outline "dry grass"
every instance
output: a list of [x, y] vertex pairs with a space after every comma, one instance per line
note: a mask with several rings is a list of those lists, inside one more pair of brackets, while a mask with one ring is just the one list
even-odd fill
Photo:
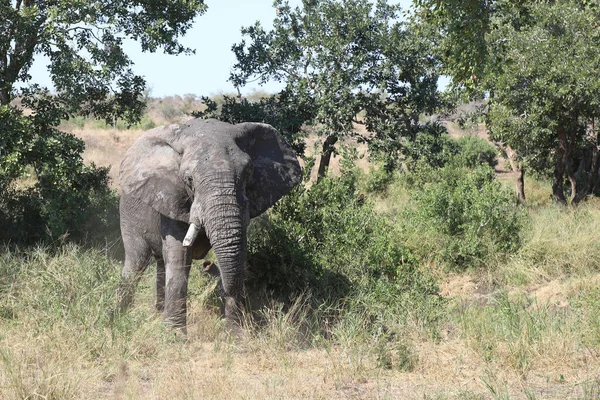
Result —
[[538, 393], [539, 397], [557, 399], [582, 398], [582, 383], [595, 378], [600, 365], [595, 358], [580, 360], [577, 368], [570, 364], [545, 366], [530, 372], [526, 379], [500, 363], [486, 362], [474, 351], [459, 340], [420, 343], [418, 350], [419, 367], [411, 373], [378, 368], [371, 355], [333, 345], [319, 348], [272, 351], [269, 341], [260, 340], [260, 347], [251, 338], [229, 342], [224, 335], [209, 341], [196, 334], [197, 324], [215, 324], [213, 315], [192, 325], [190, 341], [184, 343], [157, 338], [154, 333], [147, 338], [130, 339], [138, 346], [136, 353], [126, 358], [115, 354], [92, 359], [85, 348], [64, 336], [25, 338], [11, 342], [10, 350], [2, 354], [0, 378], [0, 395], [4, 399], [45, 398], [68, 399], [216, 399], [233, 398], [256, 399], [420, 399], [442, 394], [448, 398], [462, 398], [461, 394], [469, 393], [480, 398], [489, 398], [488, 383], [518, 399], [526, 392]]
[[[307, 297], [301, 297], [286, 311], [274, 304], [259, 310], [260, 319], [248, 318], [244, 331], [234, 339], [227, 334], [212, 300], [214, 284], [194, 267], [191, 286], [189, 334], [185, 340], [163, 327], [152, 309], [152, 271], [146, 274], [138, 290], [135, 307], [123, 316], [110, 316], [120, 265], [101, 253], [67, 246], [59, 253], [53, 255], [43, 249], [29, 253], [25, 258], [4, 252], [0, 260], [2, 303], [0, 309], [0, 399], [48, 398], [61, 399], [215, 399], [232, 398], [255, 399], [418, 399], [429, 398], [452, 399], [522, 398], [527, 392], [539, 399], [592, 398], [600, 367], [597, 307], [600, 302], [597, 286], [588, 281], [566, 284], [566, 295], [575, 306], [555, 307], [550, 303], [544, 305], [515, 294], [481, 291], [480, 300], [469, 291], [443, 292], [454, 297], [441, 337], [433, 340], [408, 323], [403, 337], [395, 339], [366, 335], [350, 322], [327, 328], [311, 308]], [[403, 357], [407, 345], [414, 364], [409, 370], [382, 365], [381, 356]], [[473, 287], [464, 276], [448, 277], [447, 288]], [[330, 331], [325, 337], [318, 332]]]
[[496, 276], [509, 284], [538, 286], [557, 279], [562, 280], [570, 279], [574, 276], [588, 278], [597, 274], [600, 270], [600, 204], [597, 199], [592, 199], [576, 209], [565, 208], [550, 206], [530, 211], [530, 218], [521, 250], [507, 261], [500, 263]]

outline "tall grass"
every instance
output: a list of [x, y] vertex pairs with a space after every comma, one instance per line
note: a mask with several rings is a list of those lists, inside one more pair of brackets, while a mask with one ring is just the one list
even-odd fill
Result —
[[[418, 359], [411, 335], [404, 336], [399, 330], [409, 331], [406, 319], [397, 320], [398, 313], [373, 310], [367, 303], [374, 301], [362, 295], [353, 299], [354, 305], [316, 308], [308, 293], [287, 304], [273, 300], [247, 314], [243, 333], [234, 340], [227, 333], [220, 319], [214, 292], [216, 282], [202, 275], [200, 266], [192, 269], [189, 294], [189, 336], [183, 340], [161, 324], [160, 317], [153, 310], [153, 270], [145, 275], [137, 289], [135, 307], [123, 314], [116, 312], [116, 293], [121, 265], [104, 251], [68, 245], [55, 249], [41, 247], [30, 250], [2, 250], [0, 254], [0, 399], [46, 398], [55, 399], [123, 398], [225, 398], [234, 393], [264, 399], [264, 393], [288, 398], [303, 390], [300, 364], [305, 363], [303, 353], [317, 358], [317, 363], [335, 383], [332, 390], [356, 379], [369, 379], [378, 368], [400, 371], [414, 370]], [[252, 374], [243, 366], [257, 359], [269, 360], [261, 367], [264, 374], [268, 365], [276, 365], [299, 382], [267, 393], [252, 381]], [[244, 379], [251, 386], [234, 389], [236, 379]], [[318, 391], [307, 398], [322, 398]]]
[[498, 271], [497, 276], [507, 283], [520, 285], [543, 282], [559, 278], [590, 275], [598, 272], [600, 268], [600, 203], [596, 200], [591, 200], [575, 209], [552, 206], [531, 210], [529, 222], [524, 232], [524, 237], [521, 248], [506, 261], [498, 264]]
[[505, 291], [500, 291], [491, 297], [489, 304], [484, 307], [462, 303], [456, 311], [461, 329], [461, 333], [487, 363], [497, 363], [503, 367], [515, 371], [525, 378], [531, 370], [538, 370], [559, 363], [563, 365], [571, 363], [572, 356], [585, 349], [581, 334], [584, 323], [579, 317], [578, 313], [571, 309], [558, 307], [545, 303], [541, 304], [531, 297], [523, 296], [509, 296]]
[[[257, 398], [437, 398], [442, 399], [545, 398], [598, 398], [597, 372], [600, 367], [600, 298], [598, 266], [600, 205], [593, 200], [574, 210], [547, 207], [530, 209], [518, 249], [500, 255], [489, 253], [484, 266], [451, 273], [430, 260], [418, 246], [445, 245], [433, 231], [419, 237], [419, 230], [408, 230], [406, 216], [393, 205], [372, 206], [369, 197], [346, 196], [354, 181], [344, 187], [315, 186], [315, 191], [296, 193], [303, 207], [283, 201], [270, 219], [258, 219], [249, 233], [255, 279], [262, 273], [270, 274], [269, 286], [249, 294], [243, 332], [236, 338], [229, 336], [220, 318], [215, 280], [202, 274], [200, 266], [192, 268], [189, 292], [189, 334], [185, 340], [164, 327], [153, 309], [154, 271], [148, 271], [140, 283], [133, 308], [122, 314], [114, 310], [121, 262], [111, 258], [107, 251], [66, 244], [56, 248], [4, 249], [0, 252], [0, 399], [48, 398], [55, 399], [121, 398], [180, 399]], [[463, 297], [443, 299], [437, 285], [455, 274], [471, 276], [481, 287]], [[406, 207], [416, 207], [410, 192], [395, 182], [387, 190], [389, 202], [396, 198]], [[284, 297], [288, 283], [316, 283], [316, 291], [301, 290]], [[541, 295], [553, 283], [560, 300]], [[435, 380], [440, 378], [449, 389], [439, 394]], [[274, 271], [280, 265], [310, 269]]]
[[[435, 208], [438, 200], [448, 198], [448, 191], [435, 192], [425, 205], [433, 210], [423, 217], [419, 198], [426, 196], [430, 183], [414, 186], [402, 179], [392, 183], [385, 198], [379, 198], [379, 207], [393, 221], [405, 245], [418, 259], [422, 259], [433, 275], [445, 280], [452, 279], [457, 270], [454, 260], [440, 256], [454, 243], [462, 241], [471, 255], [480, 255], [477, 263], [457, 275], [466, 274], [474, 281], [473, 289], [452, 300], [441, 321], [441, 329], [450, 332], [449, 338], [457, 337], [478, 355], [488, 370], [514, 374], [522, 379], [528, 379], [533, 371], [577, 371], [587, 367], [586, 363], [598, 364], [600, 324], [597, 311], [600, 304], [598, 287], [600, 258], [600, 207], [597, 200], [591, 200], [575, 209], [557, 207], [549, 205], [518, 209], [507, 200], [498, 209], [499, 223], [507, 223], [503, 215], [514, 207], [515, 213], [522, 213], [518, 245], [507, 248], [490, 246], [479, 253], [470, 250], [469, 243], [474, 243], [478, 246], [486, 246], [486, 233], [475, 229], [480, 239], [468, 243], [469, 237], [460, 231], [469, 220], [464, 218], [456, 227], [460, 228], [449, 237], [442, 228], [448, 223], [449, 207], [458, 210], [461, 192], [455, 192], [456, 197], [442, 207]], [[494, 210], [495, 204], [486, 200], [485, 188], [478, 193], [488, 206], [481, 208], [473, 201], [474, 207], [467, 201], [460, 204], [465, 213], [482, 210]], [[504, 391], [494, 383], [495, 398], [512, 398], [515, 392], [510, 386]], [[394, 203], [403, 204], [408, 212], [395, 208]], [[416, 197], [410, 194], [415, 191], [422, 191]], [[496, 196], [497, 192], [490, 191], [490, 198]], [[496, 229], [487, 233], [494, 237]], [[581, 394], [580, 388], [572, 390]]]
[[0, 398], [81, 398], [92, 389], [88, 384], [116, 373], [111, 369], [122, 360], [156, 357], [160, 352], [160, 344], [166, 337], [155, 316], [144, 309], [137, 308], [123, 317], [115, 312], [115, 296], [118, 279], [119, 264], [98, 250], [84, 250], [72, 244], [53, 251], [42, 247], [29, 251], [3, 251], [0, 256], [0, 297], [2, 301], [0, 323], [0, 380]]

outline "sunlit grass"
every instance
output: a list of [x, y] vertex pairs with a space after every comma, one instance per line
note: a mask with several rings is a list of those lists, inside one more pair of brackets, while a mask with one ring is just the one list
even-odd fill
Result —
[[[600, 202], [592, 200], [574, 210], [548, 206], [530, 207], [520, 248], [512, 254], [489, 258], [482, 268], [450, 273], [441, 265], [425, 262], [422, 270], [443, 280], [468, 277], [474, 281], [473, 288], [440, 302], [406, 292], [394, 297], [374, 284], [371, 291], [354, 291], [337, 303], [319, 303], [306, 291], [285, 304], [271, 299], [268, 293], [257, 294], [244, 317], [244, 329], [236, 336], [229, 335], [219, 314], [219, 301], [215, 294], [216, 281], [202, 273], [199, 266], [192, 269], [189, 294], [189, 331], [187, 339], [164, 327], [153, 307], [154, 271], [151, 266], [138, 287], [134, 306], [123, 315], [114, 310], [121, 262], [110, 257], [107, 251], [65, 245], [54, 248], [0, 250], [0, 399], [38, 398], [59, 399], [121, 398], [144, 399], [300, 398], [315, 399], [341, 398], [474, 399], [501, 398], [554, 398], [597, 399], [600, 392], [597, 373], [600, 368], [600, 225]], [[399, 185], [391, 185], [385, 197], [378, 198], [377, 210], [397, 223], [401, 217], [398, 211], [411, 206], [409, 194]], [[444, 245], [436, 235], [412, 231], [408, 236], [399, 223], [393, 227], [409, 247]]]
[[529, 223], [525, 230], [523, 243], [521, 249], [506, 261], [498, 265], [497, 276], [507, 283], [514, 284], [526, 284], [543, 282], [562, 277], [584, 276], [598, 273], [600, 266], [600, 203], [596, 200], [591, 200], [575, 209], [552, 206], [536, 209], [530, 211]]

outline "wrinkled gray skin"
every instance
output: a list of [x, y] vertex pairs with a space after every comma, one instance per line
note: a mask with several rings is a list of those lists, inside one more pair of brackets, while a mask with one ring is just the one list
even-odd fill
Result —
[[195, 119], [180, 125], [172, 125], [151, 130], [138, 139], [127, 152], [121, 164], [120, 175], [121, 194], [120, 209], [121, 230], [125, 248], [125, 258], [119, 293], [121, 309], [131, 302], [135, 286], [153, 255], [157, 262], [156, 295], [156, 308], [163, 313], [164, 322], [186, 330], [186, 300], [191, 259], [203, 259], [212, 246], [220, 267], [205, 268], [207, 273], [220, 273], [225, 317], [230, 324], [238, 321], [244, 279], [246, 256], [246, 232], [249, 220], [265, 211], [301, 181], [301, 170], [295, 153], [274, 128], [267, 124], [247, 123], [233, 125], [214, 120]]

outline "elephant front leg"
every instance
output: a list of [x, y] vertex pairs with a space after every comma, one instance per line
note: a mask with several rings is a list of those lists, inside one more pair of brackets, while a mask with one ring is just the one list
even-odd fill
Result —
[[187, 300], [188, 282], [192, 256], [191, 251], [187, 248], [182, 246], [182, 242], [185, 235], [186, 226], [176, 222], [171, 222], [163, 225], [164, 230], [163, 239], [163, 256], [165, 268], [165, 292], [163, 318], [165, 323], [169, 325], [181, 329], [185, 334], [186, 330]]
[[165, 279], [165, 296], [163, 316], [165, 323], [174, 327], [181, 328], [185, 333], [186, 327], [187, 303], [188, 282], [191, 263], [191, 257], [186, 250], [178, 252], [172, 252], [165, 261], [166, 270]]
[[143, 239], [134, 237], [134, 235], [125, 235], [124, 233], [123, 237], [125, 249], [125, 259], [120, 281], [117, 291], [117, 295], [119, 306], [119, 310], [122, 311], [129, 307], [133, 299], [134, 292], [137, 285], [149, 263], [151, 255], [151, 251], [149, 246]]

